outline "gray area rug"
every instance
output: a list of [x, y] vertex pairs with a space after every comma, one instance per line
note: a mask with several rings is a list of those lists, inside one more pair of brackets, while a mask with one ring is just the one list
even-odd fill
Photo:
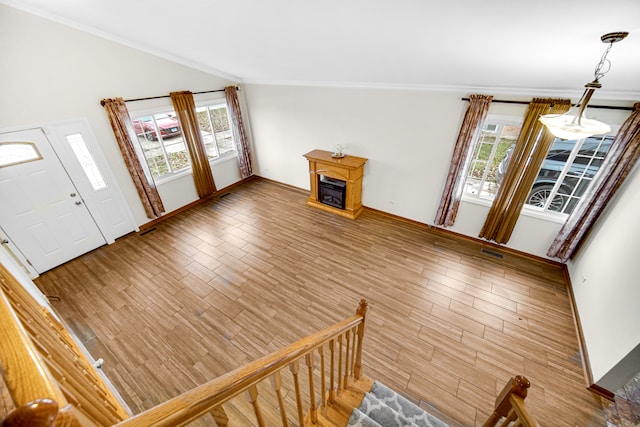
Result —
[[366, 393], [359, 408], [354, 409], [348, 422], [347, 426], [352, 427], [427, 427], [449, 427], [448, 425], [436, 417], [428, 413], [402, 396], [377, 381], [376, 380], [370, 392]]

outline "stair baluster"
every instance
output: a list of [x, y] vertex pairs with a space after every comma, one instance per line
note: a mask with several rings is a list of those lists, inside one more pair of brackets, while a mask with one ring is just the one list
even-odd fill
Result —
[[312, 424], [316, 424], [318, 420], [316, 407], [314, 387], [313, 373], [315, 366], [315, 360], [314, 355], [312, 351], [305, 356], [305, 360], [308, 370], [309, 395], [310, 405], [309, 411]]
[[85, 352], [77, 343], [49, 306], [36, 300], [9, 271], [0, 263], [0, 317], [3, 330], [3, 341], [0, 347], [0, 358], [4, 365], [7, 388], [17, 406], [28, 405], [32, 402], [41, 399], [50, 399], [56, 401], [59, 408], [55, 425], [111, 425], [129, 417], [129, 410], [108, 382], [96, 368]]
[[296, 397], [296, 402], [299, 424], [300, 422], [300, 426], [304, 426], [304, 415], [303, 410], [301, 393], [298, 374], [299, 370], [299, 360], [294, 360], [296, 361], [291, 362], [289, 366], [294, 380], [295, 393]]
[[[2, 361], [10, 365], [7, 386], [14, 401], [20, 404], [47, 396], [56, 401], [59, 408], [54, 424], [72, 427], [87, 426], [110, 426], [117, 422], [118, 427], [173, 427], [186, 425], [204, 415], [212, 416], [218, 426], [225, 427], [240, 418], [240, 423], [253, 423], [262, 426], [279, 419], [284, 427], [289, 427], [286, 406], [291, 412], [296, 404], [298, 425], [344, 425], [353, 406], [354, 394], [362, 385], [352, 386], [353, 361], [361, 351], [361, 340], [356, 336], [365, 317], [357, 314], [246, 365], [181, 394], [139, 414], [129, 417], [125, 406], [121, 406], [117, 394], [113, 393], [108, 382], [102, 382], [100, 372], [80, 349], [54, 314], [50, 313], [14, 282], [14, 278], [0, 267], [0, 317], [3, 328]], [[305, 375], [299, 375], [299, 363], [304, 356], [307, 367], [309, 387], [309, 417], [305, 420], [305, 409], [301, 381], [306, 381]], [[243, 417], [247, 410], [239, 410], [233, 399], [244, 393], [252, 406], [256, 422]], [[291, 372], [295, 397], [284, 394], [281, 373], [288, 365]], [[259, 383], [269, 378], [276, 396], [259, 392]], [[319, 375], [322, 395], [316, 402], [315, 375]], [[316, 348], [320, 356], [319, 373], [316, 367]], [[327, 342], [330, 360], [326, 359]], [[280, 412], [276, 414], [276, 404]]]
[[264, 427], [265, 423], [264, 418], [262, 414], [258, 400], [259, 395], [256, 384], [249, 386], [246, 392], [246, 395], [253, 407], [256, 418], [257, 423], [259, 427]]
[[210, 412], [214, 419], [218, 427], [227, 427], [228, 425], [229, 419], [224, 408], [220, 405], [221, 406], [214, 407]]
[[270, 381], [276, 393], [278, 401], [278, 404], [280, 412], [282, 424], [283, 427], [288, 427], [288, 421], [286, 413], [285, 405], [281, 389], [282, 385], [282, 381], [280, 371], [276, 371], [271, 377]]
[[337, 396], [342, 396], [342, 380], [343, 358], [343, 335], [339, 335], [337, 338], [338, 342], [338, 358], [337, 381]]
[[335, 381], [335, 374], [334, 376], [335, 368], [335, 339], [331, 339], [329, 343], [330, 355], [330, 381], [329, 398], [329, 402], [332, 403], [335, 401], [336, 394]]
[[327, 400], [326, 394], [327, 394], [326, 386], [325, 357], [325, 349], [324, 345], [319, 346], [320, 362], [320, 370], [321, 392], [321, 408], [326, 408]]
[[350, 346], [351, 330], [347, 330], [346, 333], [346, 349], [345, 362], [344, 377], [343, 379], [344, 383], [343, 388], [347, 389], [348, 385], [349, 373], [350, 350], [351, 350]]
[[352, 335], [352, 348], [353, 350], [351, 354], [351, 359], [349, 362], [350, 375], [354, 375], [355, 369], [355, 359], [356, 351], [357, 339], [357, 335], [358, 333], [357, 328], [354, 328]]

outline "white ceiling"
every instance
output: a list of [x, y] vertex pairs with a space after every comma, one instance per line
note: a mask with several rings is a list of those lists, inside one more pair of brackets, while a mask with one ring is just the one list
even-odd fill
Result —
[[549, 96], [579, 96], [584, 84], [592, 80], [594, 69], [606, 47], [599, 39], [602, 34], [615, 31], [629, 31], [629, 38], [613, 46], [610, 54], [611, 70], [601, 81], [603, 87], [593, 98], [627, 100], [640, 100], [640, 0], [321, 0], [0, 0], [6, 4], [190, 66], [248, 83], [389, 87], [427, 89], [462, 89], [466, 91]]

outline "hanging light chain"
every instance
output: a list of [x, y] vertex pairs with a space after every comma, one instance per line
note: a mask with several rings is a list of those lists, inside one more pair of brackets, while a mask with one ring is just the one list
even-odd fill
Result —
[[594, 73], [595, 78], [594, 83], [597, 83], [604, 75], [610, 71], [611, 66], [611, 62], [607, 58], [607, 56], [613, 45], [613, 44], [618, 42], [624, 39], [628, 36], [629, 32], [611, 32], [613, 33], [608, 33], [601, 36], [602, 42], [609, 44], [596, 67]]
[[[594, 73], [595, 81], [597, 81], [610, 71], [611, 67], [611, 62], [606, 58], [613, 45], [613, 42], [611, 42], [603, 54], [600, 60], [595, 69]], [[604, 71], [603, 69], [606, 65], [606, 69]]]

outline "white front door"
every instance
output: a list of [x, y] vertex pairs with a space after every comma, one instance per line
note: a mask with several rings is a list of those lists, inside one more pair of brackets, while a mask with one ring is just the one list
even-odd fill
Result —
[[106, 241], [85, 205], [80, 194], [70, 179], [41, 128], [27, 130], [0, 134], [0, 225], [11, 241], [15, 244], [37, 272], [41, 273], [100, 246], [104, 245]]

